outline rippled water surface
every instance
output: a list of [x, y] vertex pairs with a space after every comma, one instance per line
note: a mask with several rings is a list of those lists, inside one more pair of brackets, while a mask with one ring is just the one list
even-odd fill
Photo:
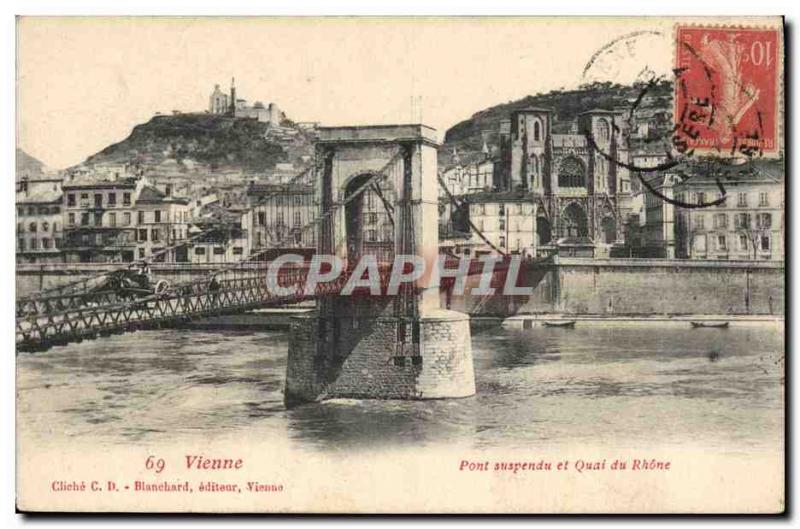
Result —
[[302, 449], [379, 448], [396, 443], [426, 445], [456, 442], [476, 447], [524, 447], [587, 442], [633, 447], [655, 442], [680, 445], [689, 441], [724, 451], [743, 452], [754, 449], [781, 450], [783, 431], [783, 329], [772, 326], [693, 330], [667, 327], [537, 328], [530, 330], [473, 330], [477, 396], [465, 399], [415, 402], [339, 400], [285, 410], [282, 392], [287, 350], [287, 333], [274, 331], [252, 332], [178, 330], [144, 331], [17, 356], [18, 430], [30, 438], [50, 443], [84, 436], [112, 443], [187, 442], [224, 436], [283, 439]]

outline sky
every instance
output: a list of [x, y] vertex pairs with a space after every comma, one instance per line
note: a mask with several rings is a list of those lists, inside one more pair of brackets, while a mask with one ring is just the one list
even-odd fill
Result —
[[[17, 145], [55, 170], [76, 164], [108, 145], [125, 139], [135, 125], [148, 121], [156, 112], [205, 111], [214, 83], [226, 90], [235, 75], [238, 96], [252, 101], [275, 102], [294, 121], [317, 121], [329, 125], [425, 122], [443, 134], [446, 129], [482, 109], [533, 94], [560, 88], [574, 88], [589, 80], [631, 82], [644, 67], [666, 76], [672, 62], [672, 20], [662, 19], [424, 18], [40, 18], [22, 17], [17, 26]], [[583, 72], [593, 55], [600, 51], [588, 72]], [[611, 45], [617, 38], [634, 34]]]

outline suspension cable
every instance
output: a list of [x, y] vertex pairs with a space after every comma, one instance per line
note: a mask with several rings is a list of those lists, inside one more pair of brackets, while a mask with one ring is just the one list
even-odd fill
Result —
[[[504, 257], [507, 257], [507, 253], [502, 250], [493, 244], [484, 234], [470, 219], [469, 215], [466, 215], [465, 218], [468, 225], [485, 243]], [[441, 175], [437, 175], [437, 179], [439, 184], [442, 188], [450, 201], [458, 210], [462, 210], [463, 204], [459, 204], [457, 200], [447, 187], [442, 178]]]

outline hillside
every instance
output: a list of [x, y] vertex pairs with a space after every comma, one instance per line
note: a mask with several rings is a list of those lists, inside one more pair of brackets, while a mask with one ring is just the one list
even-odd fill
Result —
[[225, 173], [264, 174], [275, 168], [276, 163], [293, 163], [297, 166], [305, 165], [300, 158], [314, 154], [312, 139], [306, 132], [294, 127], [288, 120], [281, 129], [269, 129], [267, 124], [255, 120], [200, 113], [196, 114], [158, 115], [146, 123], [136, 126], [125, 140], [109, 146], [86, 160], [85, 165], [132, 162], [140, 164], [146, 171], [155, 172], [163, 176], [190, 176]]
[[[501, 121], [509, 119], [512, 112], [528, 107], [546, 107], [555, 111], [554, 132], [569, 132], [570, 123], [582, 112], [597, 108], [610, 110], [616, 109], [629, 111], [633, 103], [642, 92], [645, 85], [622, 86], [610, 83], [596, 83], [573, 90], [565, 91], [553, 91], [543, 94], [538, 94], [488, 108], [475, 113], [472, 117], [453, 126], [446, 132], [443, 147], [439, 153], [439, 167], [446, 167], [452, 164], [452, 149], [456, 148], [462, 160], [479, 154], [485, 137], [490, 148], [497, 144]], [[662, 81], [648, 90], [645, 97], [637, 107], [637, 113], [671, 109], [672, 93], [672, 82]]]
[[16, 148], [16, 179], [18, 180], [23, 177], [34, 178], [41, 176], [47, 171], [43, 163], [34, 157], [28, 154], [20, 148]]

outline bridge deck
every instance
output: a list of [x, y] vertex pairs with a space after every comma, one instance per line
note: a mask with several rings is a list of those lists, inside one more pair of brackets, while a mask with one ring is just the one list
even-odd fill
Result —
[[[318, 284], [312, 292], [306, 292], [307, 265], [282, 267], [275, 284], [270, 284], [265, 266], [229, 273], [214, 283], [208, 280], [194, 281], [176, 285], [160, 293], [153, 293], [140, 297], [124, 295], [112, 290], [96, 292], [80, 292], [25, 298], [17, 301], [16, 346], [18, 351], [40, 351], [53, 346], [127, 332], [177, 325], [198, 318], [245, 312], [254, 309], [286, 305], [327, 296], [338, 295], [351, 275], [347, 270], [334, 281]], [[503, 280], [509, 264], [505, 261], [495, 265], [492, 283], [498, 287]], [[379, 268], [381, 291], [386, 292], [392, 264], [380, 264]], [[475, 260], [470, 263], [468, 275], [481, 274], [484, 266], [482, 262]], [[446, 278], [441, 280], [443, 286], [452, 285], [454, 278]], [[282, 287], [278, 293], [275, 286]], [[458, 266], [445, 266], [454, 269]]]

